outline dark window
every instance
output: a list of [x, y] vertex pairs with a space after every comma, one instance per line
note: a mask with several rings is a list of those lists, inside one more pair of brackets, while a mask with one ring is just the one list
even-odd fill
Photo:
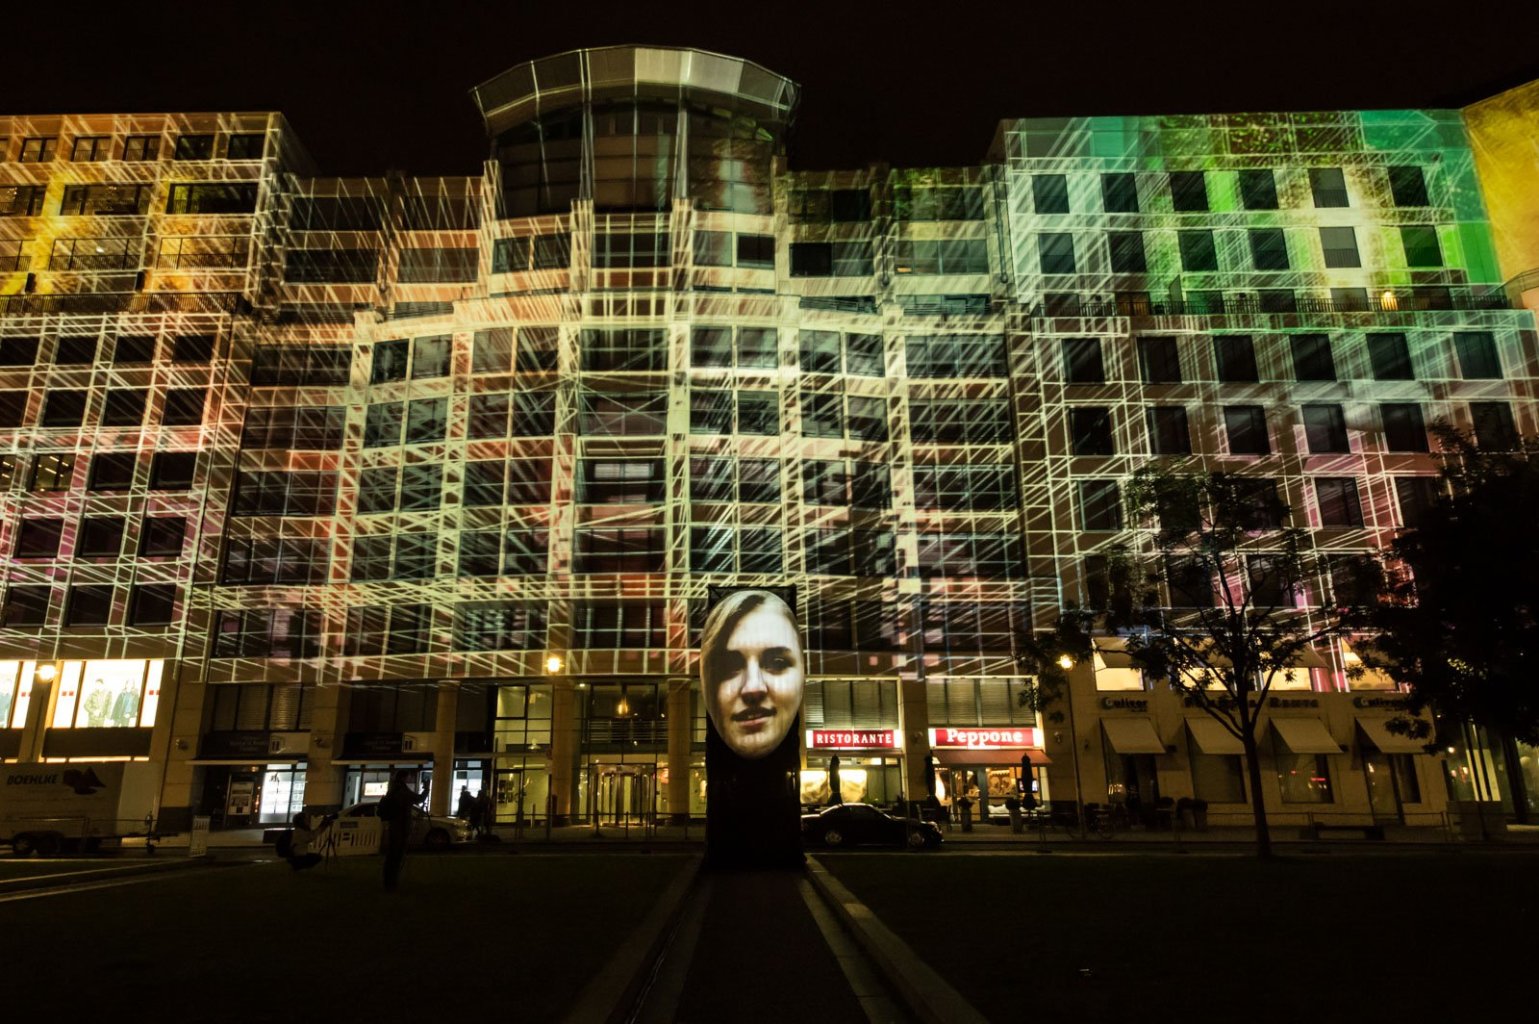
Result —
[[149, 484], [150, 489], [163, 490], [188, 490], [192, 485], [197, 456], [197, 452], [155, 452], [152, 457]]
[[585, 459], [578, 461], [578, 501], [587, 504], [625, 504], [662, 502], [667, 493], [662, 459]]
[[364, 248], [339, 249], [289, 249], [284, 256], [283, 276], [285, 281], [297, 283], [343, 283], [370, 284], [376, 280], [380, 255], [377, 250]]
[[1106, 213], [1136, 213], [1139, 209], [1135, 175], [1131, 173], [1106, 173], [1101, 176], [1103, 204]]
[[0, 628], [18, 628], [42, 626], [46, 620], [51, 588], [47, 586], [9, 586], [6, 591], [4, 606], [0, 611]]
[[75, 558], [117, 558], [121, 552], [126, 523], [124, 517], [87, 517], [82, 520], [75, 547]]
[[407, 403], [405, 444], [420, 444], [441, 441], [446, 437], [448, 402], [448, 398], [414, 399]]
[[[262, 345], [254, 350], [250, 382], [255, 386], [346, 386], [349, 382], [352, 353], [351, 347], [295, 346], [280, 346]], [[180, 337], [175, 340], [179, 347], [184, 338]], [[197, 340], [196, 336], [189, 336], [184, 340]]]
[[1073, 238], [1072, 234], [1064, 232], [1040, 233], [1038, 238], [1040, 269], [1042, 274], [1072, 274], [1076, 272]]
[[1374, 380], [1413, 380], [1415, 376], [1406, 336], [1401, 333], [1368, 334], [1366, 341]]
[[0, 339], [0, 366], [14, 367], [34, 365], [37, 358], [40, 340], [36, 337], [9, 337]]
[[1102, 357], [1101, 341], [1096, 338], [1065, 338], [1062, 343], [1066, 382], [1072, 384], [1100, 384], [1106, 381]]
[[69, 626], [84, 626], [107, 625], [110, 619], [114, 590], [111, 585], [87, 585], [85, 586], [72, 586], [69, 590], [67, 601], [65, 624]]
[[580, 345], [581, 368], [586, 371], [626, 371], [647, 372], [665, 370], [667, 366], [668, 350], [665, 332], [655, 329], [585, 329], [581, 332]]
[[856, 222], [870, 220], [870, 197], [867, 189], [836, 189], [830, 191], [828, 204], [829, 212], [829, 219], [835, 222]]
[[1518, 438], [1510, 405], [1505, 402], [1470, 402], [1471, 421], [1477, 444], [1482, 449], [1509, 451], [1518, 448]]
[[57, 558], [64, 523], [63, 519], [26, 517], [19, 521], [13, 555], [17, 558]]
[[1095, 407], [1071, 407], [1069, 411], [1073, 454], [1078, 455], [1114, 455], [1114, 445], [1110, 409]]
[[499, 328], [475, 332], [473, 341], [472, 373], [508, 373], [512, 370], [514, 351], [514, 332], [512, 328]]
[[1352, 478], [1315, 478], [1314, 485], [1322, 528], [1357, 528], [1363, 525], [1358, 489], [1356, 480]]
[[[800, 334], [801, 366], [803, 372], [836, 374], [842, 370], [840, 335], [834, 331], [801, 330]], [[730, 334], [729, 328], [696, 328], [696, 348], [700, 348], [699, 334], [703, 331], [715, 334]], [[712, 351], [720, 352], [721, 341], [709, 339]], [[728, 365], [719, 361], [706, 365]], [[727, 356], [730, 362], [730, 349]], [[730, 347], [730, 338], [727, 343]]]
[[178, 588], [173, 584], [140, 584], [133, 587], [130, 594], [128, 610], [128, 624], [136, 626], [157, 625], [170, 625], [174, 620], [173, 615]]
[[1007, 464], [979, 464], [927, 465], [921, 464], [914, 467], [915, 505], [920, 508], [954, 511], [996, 511], [1018, 506], [1018, 495], [1013, 468]]
[[98, 345], [98, 338], [94, 335], [74, 336], [61, 337], [58, 341], [53, 361], [57, 365], [68, 365], [89, 364], [95, 361]]
[[226, 155], [228, 160], [253, 160], [262, 158], [265, 140], [265, 135], [261, 133], [239, 133], [228, 136]]
[[1438, 478], [1427, 476], [1400, 476], [1394, 478], [1397, 502], [1402, 525], [1407, 528], [1419, 527], [1441, 496], [1441, 483]]
[[0, 428], [13, 428], [22, 426], [25, 419], [28, 400], [28, 392], [20, 389], [0, 391]]
[[406, 406], [401, 402], [370, 404], [366, 409], [363, 443], [364, 448], [371, 448], [396, 445], [400, 444]]
[[315, 585], [326, 582], [329, 556], [329, 540], [300, 537], [253, 536], [228, 538], [220, 576], [221, 583], [243, 585], [284, 584]]
[[802, 242], [790, 244], [790, 271], [792, 277], [826, 277], [832, 274], [833, 253], [831, 243], [821, 243]]
[[1291, 353], [1296, 379], [1300, 381], [1333, 381], [1337, 378], [1328, 336], [1320, 334], [1302, 334], [1290, 336]]
[[157, 161], [159, 154], [159, 144], [161, 140], [159, 136], [145, 135], [132, 135], [125, 138], [122, 159], [129, 162]]
[[411, 375], [413, 379], [431, 379], [445, 376], [449, 374], [452, 354], [452, 338], [446, 335], [412, 339], [412, 351]]
[[1301, 407], [1308, 451], [1313, 454], [1349, 453], [1350, 449], [1342, 405], [1333, 404], [1307, 404]]
[[1194, 212], [1207, 211], [1209, 206], [1204, 174], [1201, 170], [1187, 172], [1170, 172], [1170, 181], [1173, 209], [1178, 212]]
[[166, 392], [162, 423], [167, 426], [197, 425], [202, 423], [207, 390], [202, 388], [172, 389]]
[[844, 436], [843, 396], [837, 393], [804, 392], [801, 396], [803, 418], [802, 435], [806, 437], [838, 438]]
[[1329, 268], [1356, 268], [1362, 266], [1356, 242], [1354, 229], [1350, 227], [1321, 227], [1319, 231], [1325, 266]]
[[1242, 204], [1246, 210], [1276, 210], [1279, 206], [1274, 174], [1271, 169], [1243, 169], [1238, 172], [1238, 182]]
[[1212, 230], [1182, 230], [1177, 233], [1183, 269], [1189, 272], [1215, 271], [1219, 268], [1213, 234]]
[[1122, 529], [1123, 523], [1119, 484], [1113, 480], [1081, 480], [1078, 485], [1082, 528], [1088, 531], [1116, 531]]
[[1414, 165], [1399, 165], [1387, 167], [1390, 188], [1394, 204], [1399, 207], [1425, 207], [1430, 205], [1424, 177], [1421, 167]]
[[181, 135], [176, 139], [173, 159], [178, 160], [209, 160], [213, 159], [215, 135], [211, 134], [198, 134], [196, 135]]
[[44, 427], [79, 427], [83, 422], [88, 393], [83, 390], [50, 390], [45, 393], [43, 411], [40, 425]]
[[1137, 231], [1116, 231], [1108, 233], [1111, 269], [1115, 273], [1144, 273], [1148, 270], [1142, 233]]
[[1443, 261], [1436, 227], [1424, 225], [1407, 225], [1400, 228], [1408, 266], [1412, 268], [1426, 268], [1443, 266]]
[[739, 233], [736, 237], [736, 249], [737, 265], [741, 267], [764, 268], [773, 268], [775, 263], [775, 239], [773, 235], [746, 234]]
[[1067, 179], [1063, 174], [1036, 174], [1031, 177], [1035, 210], [1039, 214], [1060, 214], [1070, 212]]
[[614, 528], [578, 527], [575, 532], [574, 572], [582, 573], [656, 573], [666, 569], [665, 530], [645, 527]]
[[1138, 338], [1138, 353], [1143, 382], [1151, 384], [1181, 383], [1182, 377], [1176, 337], [1166, 336]]
[[1151, 453], [1157, 455], [1190, 455], [1192, 450], [1186, 408], [1177, 406], [1152, 406], [1147, 409], [1147, 420], [1150, 439]]
[[1265, 455], [1270, 453], [1270, 449], [1264, 409], [1259, 406], [1229, 406], [1224, 408], [1224, 418], [1230, 454], [1239, 455]]
[[546, 235], [539, 235], [534, 237], [532, 252], [532, 266], [534, 270], [563, 270], [569, 268], [571, 260], [571, 237], [569, 233], [563, 232]]
[[918, 567], [921, 578], [947, 577], [969, 579], [1003, 579], [1020, 578], [1023, 570], [1015, 537], [1005, 533], [920, 533], [918, 539]]
[[780, 432], [779, 408], [777, 395], [773, 392], [749, 391], [738, 391], [737, 396], [737, 429], [739, 434], [766, 435], [774, 435]]
[[1425, 452], [1429, 450], [1427, 434], [1420, 406], [1415, 403], [1381, 403], [1380, 408], [1386, 450], [1398, 452]]
[[1288, 313], [1297, 311], [1296, 293], [1290, 289], [1259, 289], [1257, 295], [1258, 307], [1261, 312], [1270, 313]]
[[147, 392], [142, 389], [112, 389], [106, 393], [101, 421], [103, 426], [139, 426], [143, 420], [146, 406]]
[[253, 183], [178, 183], [171, 186], [166, 210], [167, 214], [245, 214], [254, 212], [257, 206], [258, 186]]
[[117, 337], [112, 360], [115, 365], [145, 363], [152, 362], [155, 356], [156, 338], [151, 335], [126, 335]]
[[1258, 270], [1285, 270], [1289, 268], [1289, 260], [1284, 232], [1280, 229], [1269, 228], [1249, 230], [1249, 239], [1254, 266]]
[[671, 264], [671, 235], [650, 233], [643, 234], [598, 232], [595, 237], [591, 264], [598, 269], [653, 267], [664, 267]]
[[1252, 337], [1246, 335], [1220, 335], [1213, 338], [1218, 381], [1230, 383], [1253, 383], [1259, 380]]
[[178, 557], [181, 553], [186, 533], [187, 519], [180, 517], [154, 516], [144, 518], [142, 526], [138, 552], [141, 557]]
[[1461, 375], [1464, 379], [1502, 379], [1502, 370], [1493, 335], [1488, 332], [1459, 332], [1454, 335], [1455, 347]]
[[516, 369], [521, 372], [532, 372], [553, 371], [557, 369], [559, 354], [559, 328], [552, 326], [520, 328], [518, 332], [518, 345], [516, 361]]
[[1171, 559], [1165, 567], [1165, 577], [1171, 608], [1212, 608], [1216, 602], [1212, 576], [1207, 564], [1197, 559]]
[[172, 339], [172, 361], [179, 363], [207, 363], [212, 360], [215, 341], [215, 335], [178, 335]]
[[90, 491], [104, 492], [129, 490], [132, 484], [137, 458], [136, 452], [97, 453], [92, 457], [86, 488]]
[[526, 237], [496, 239], [493, 242], [491, 272], [495, 274], [528, 271], [530, 264], [530, 239]]
[[472, 439], [501, 438], [509, 436], [509, 430], [513, 396], [506, 392], [472, 394], [468, 400], [467, 423], [467, 437]]
[[1344, 174], [1341, 168], [1310, 168], [1309, 177], [1315, 208], [1334, 208], [1347, 207], [1349, 203]]

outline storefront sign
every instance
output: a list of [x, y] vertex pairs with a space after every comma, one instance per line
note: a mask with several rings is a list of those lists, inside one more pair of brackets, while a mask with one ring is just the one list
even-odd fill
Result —
[[1122, 698], [1104, 697], [1101, 702], [1102, 709], [1115, 710], [1126, 710], [1144, 712], [1148, 711], [1148, 700], [1144, 698]]
[[1361, 709], [1383, 709], [1404, 710], [1409, 705], [1409, 698], [1402, 696], [1355, 696], [1352, 700], [1353, 707]]
[[344, 738], [344, 752], [346, 756], [359, 757], [399, 754], [405, 750], [404, 733], [347, 733]]
[[205, 734], [200, 745], [200, 756], [207, 758], [230, 758], [251, 757], [259, 760], [265, 757], [269, 752], [271, 732], [265, 731], [218, 731]]
[[807, 745], [809, 749], [855, 750], [872, 748], [893, 749], [897, 747], [895, 730], [889, 729], [861, 730], [815, 729], [807, 732]]
[[998, 727], [960, 728], [944, 727], [930, 729], [930, 745], [937, 748], [992, 749], [1029, 747], [1042, 748], [1041, 730], [1033, 727]]
[[1317, 698], [1282, 698], [1273, 696], [1268, 699], [1268, 706], [1275, 708], [1319, 708], [1319, 702]]

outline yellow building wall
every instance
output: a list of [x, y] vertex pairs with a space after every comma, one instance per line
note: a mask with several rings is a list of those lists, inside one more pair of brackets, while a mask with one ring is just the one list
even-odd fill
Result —
[[1534, 309], [1539, 301], [1539, 81], [1534, 81], [1466, 107], [1462, 112], [1474, 153], [1475, 163], [1490, 220], [1495, 247], [1503, 279], [1508, 282], [1532, 271], [1536, 280], [1520, 285], [1518, 290], [1531, 293], [1524, 304]]

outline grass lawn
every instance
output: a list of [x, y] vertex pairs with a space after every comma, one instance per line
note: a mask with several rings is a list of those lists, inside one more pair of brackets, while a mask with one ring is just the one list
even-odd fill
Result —
[[670, 855], [420, 855], [409, 856], [399, 892], [382, 892], [380, 857], [346, 859], [296, 875], [284, 863], [218, 867], [120, 888], [15, 902], [4, 907], [10, 943], [8, 1004], [54, 1005], [66, 1018], [249, 1021], [433, 1021], [484, 1018], [535, 1022], [556, 1019], [641, 919], [686, 860]]
[[1511, 1013], [1531, 972], [1536, 922], [1539, 918], [1539, 854], [1466, 854], [1289, 857], [1267, 865], [1242, 856], [904, 856], [848, 855], [823, 857], [821, 862], [991, 1021], [1145, 1021], [1218, 1022], [1455, 1019], [1475, 1020], [1502, 1008]]

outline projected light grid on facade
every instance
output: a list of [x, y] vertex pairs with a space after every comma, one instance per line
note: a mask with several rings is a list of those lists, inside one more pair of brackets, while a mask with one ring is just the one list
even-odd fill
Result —
[[[691, 696], [694, 651], [709, 585], [794, 585], [809, 644], [805, 798], [827, 799], [826, 758], [839, 748], [850, 795], [883, 802], [925, 794], [925, 753], [941, 764], [941, 794], [1003, 799], [1022, 778], [1044, 799], [1087, 799], [1146, 774], [1145, 787], [1203, 788], [1205, 754], [1181, 732], [1158, 766], [1116, 746], [1100, 692], [1147, 683], [1106, 657], [1077, 676], [1074, 732], [1021, 707], [1020, 639], [1070, 605], [1097, 601], [1110, 546], [1144, 541], [1122, 518], [1119, 486], [1150, 457], [1245, 473], [1278, 488], [1322, 555], [1379, 551], [1434, 486], [1428, 426], [1445, 419], [1490, 439], [1533, 431], [1531, 315], [1508, 306], [1457, 111], [1005, 121], [982, 167], [790, 172], [782, 151], [798, 87], [746, 61], [695, 51], [621, 47], [568, 54], [516, 68], [474, 90], [492, 146], [484, 174], [455, 178], [320, 178], [278, 115], [0, 118], [0, 444], [11, 512], [0, 525], [5, 566], [6, 758], [141, 756], [165, 761], [164, 815], [213, 812], [234, 825], [367, 798], [394, 765], [431, 769], [440, 806], [466, 785], [495, 792], [499, 822], [679, 816], [702, 809], [704, 711]], [[36, 666], [59, 661], [70, 679], [125, 679], [134, 660], [154, 667], [159, 712], [119, 731], [57, 714], [65, 687], [35, 681]], [[1346, 690], [1344, 651], [1325, 651], [1306, 679], [1335, 729]], [[1407, 820], [1439, 811], [1441, 795], [1420, 759], [1421, 793], [1396, 808]], [[862, 736], [863, 748], [820, 747], [813, 733]], [[1351, 791], [1344, 757], [1337, 801], [1372, 801]], [[1068, 767], [1088, 745], [1081, 794]]]

